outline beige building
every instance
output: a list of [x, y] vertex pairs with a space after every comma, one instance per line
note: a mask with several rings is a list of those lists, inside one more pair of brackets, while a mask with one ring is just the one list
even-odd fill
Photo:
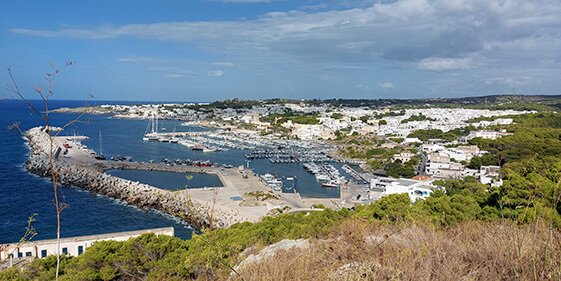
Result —
[[460, 151], [468, 155], [474, 156], [478, 154], [480, 150], [479, 149], [476, 145], [473, 145], [469, 146], [459, 146], [455, 148]]
[[448, 155], [432, 154], [429, 156], [429, 160], [432, 162], [437, 163], [448, 163], [450, 162], [450, 158]]

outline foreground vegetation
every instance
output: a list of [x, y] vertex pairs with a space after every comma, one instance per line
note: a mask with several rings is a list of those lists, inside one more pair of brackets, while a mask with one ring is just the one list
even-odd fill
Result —
[[[185, 280], [189, 279], [210, 280], [527, 280], [559, 280], [561, 276], [561, 232], [557, 229], [551, 229], [541, 221], [530, 224], [518, 225], [512, 222], [496, 222], [467, 221], [447, 228], [436, 228], [429, 224], [410, 223], [405, 221], [390, 223], [373, 221], [357, 216], [349, 216], [328, 227], [309, 228], [301, 234], [284, 228], [289, 225], [307, 228], [301, 224], [285, 224], [288, 216], [252, 226], [248, 224], [240, 225], [232, 229], [208, 233], [187, 241], [172, 237], [149, 234], [123, 242], [106, 241], [95, 244], [79, 257], [62, 257], [60, 280]], [[54, 280], [55, 255], [32, 262], [24, 271], [14, 268], [0, 272], [0, 280]], [[282, 235], [291, 238], [302, 236], [311, 238], [309, 246], [295, 249], [285, 248], [254, 262], [250, 262], [234, 269], [235, 265], [248, 255], [255, 254], [265, 245], [278, 240]], [[320, 215], [313, 220], [328, 220], [325, 215]], [[286, 231], [286, 234], [270, 233], [273, 231]], [[259, 233], [265, 236], [256, 237]]]
[[[439, 182], [446, 192], [436, 191], [425, 201], [410, 202], [408, 194], [386, 196], [370, 205], [348, 210], [315, 212], [264, 218], [262, 222], [237, 224], [228, 229], [209, 230], [187, 241], [171, 237], [147, 235], [124, 242], [99, 242], [77, 258], [65, 257], [61, 263], [61, 280], [146, 280], [225, 279], [231, 278], [243, 280], [375, 280], [379, 279], [492, 280], [561, 280], [561, 113], [542, 113], [515, 117], [516, 124], [507, 128], [515, 134], [496, 140], [473, 139], [472, 143], [487, 151], [502, 167], [502, 187], [492, 187], [478, 183], [476, 179], [469, 177], [464, 180], [446, 180]], [[250, 253], [257, 253], [259, 248], [287, 239], [309, 238], [312, 242], [309, 248], [281, 252], [256, 264], [249, 264], [234, 271], [234, 267]], [[0, 280], [50, 280], [54, 278], [55, 257], [37, 259], [22, 271], [16, 268], [0, 272]]]

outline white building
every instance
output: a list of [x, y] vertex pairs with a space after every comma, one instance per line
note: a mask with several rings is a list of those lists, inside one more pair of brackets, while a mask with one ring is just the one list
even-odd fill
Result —
[[292, 130], [292, 134], [293, 136], [297, 136], [300, 140], [310, 140], [317, 139], [321, 136], [326, 136], [327, 134], [323, 132], [324, 130], [324, 126], [322, 125], [297, 124], [294, 124]]
[[439, 152], [439, 154], [443, 155], [447, 155], [450, 159], [453, 159], [457, 161], [468, 161], [471, 159], [472, 155], [467, 155], [469, 154], [464, 153], [464, 151], [453, 148], [449, 148], [445, 150]]
[[441, 145], [435, 144], [424, 144], [421, 146], [421, 150], [424, 152], [429, 153], [437, 152], [445, 149], [445, 147]]
[[399, 160], [403, 163], [410, 161], [411, 159], [415, 154], [408, 150], [404, 150], [399, 154], [394, 155], [393, 158], [395, 160]]
[[[174, 231], [173, 227], [168, 227], [164, 228], [160, 228], [125, 232], [112, 233], [99, 235], [84, 236], [65, 238], [60, 239], [60, 244], [61, 254], [63, 253], [67, 255], [76, 256], [82, 254], [85, 250], [96, 242], [109, 240], [116, 241], [125, 241], [131, 238], [139, 236], [146, 233], [154, 233], [157, 235], [165, 235], [174, 236]], [[28, 242], [21, 244], [17, 243], [11, 244], [4, 244], [0, 245], [0, 262], [11, 257], [11, 263], [15, 259], [26, 258], [32, 260], [35, 258], [44, 258], [49, 255], [56, 254], [57, 244], [57, 239], [52, 239], [50, 240], [41, 240]]]
[[417, 143], [422, 143], [422, 141], [420, 139], [416, 138], [405, 138], [403, 142], [402, 143], [402, 144]]
[[493, 186], [501, 186], [502, 184], [502, 179], [500, 179], [500, 166], [482, 166], [480, 167], [479, 178], [480, 182], [484, 184], [489, 184]]
[[423, 181], [410, 179], [398, 179], [381, 177], [379, 178], [373, 178], [370, 183], [370, 189], [375, 190], [382, 192], [382, 196], [393, 194], [398, 194], [407, 193], [409, 196], [412, 202], [414, 202], [419, 199], [425, 199], [431, 195], [434, 189], [439, 187], [432, 185], [433, 180], [427, 180]]
[[486, 130], [483, 130], [479, 131], [473, 131], [466, 137], [469, 139], [479, 137], [485, 139], [493, 139], [493, 140], [504, 136], [511, 135], [512, 135], [512, 133], [508, 133], [505, 131], [496, 131]]

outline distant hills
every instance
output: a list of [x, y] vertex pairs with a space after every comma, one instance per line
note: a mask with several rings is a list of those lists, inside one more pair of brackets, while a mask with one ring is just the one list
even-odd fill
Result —
[[296, 104], [303, 103], [315, 106], [320, 106], [325, 105], [339, 107], [359, 107], [382, 108], [388, 107], [394, 109], [432, 107], [456, 107], [480, 109], [489, 109], [504, 110], [508, 109], [519, 110], [556, 111], [561, 110], [561, 95], [489, 95], [485, 96], [450, 98], [401, 99], [325, 99], [301, 100], [281, 99], [277, 98], [262, 100], [252, 100], [230, 99], [211, 103], [203, 105], [195, 105], [199, 108], [246, 108], [254, 105], [273, 104], [284, 104], [291, 103]]

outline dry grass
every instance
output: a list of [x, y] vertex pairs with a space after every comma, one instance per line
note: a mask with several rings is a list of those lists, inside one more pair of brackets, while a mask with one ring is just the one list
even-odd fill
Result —
[[385, 225], [367, 225], [361, 221], [353, 220], [344, 223], [340, 229], [334, 231], [329, 239], [314, 241], [309, 249], [282, 251], [260, 263], [247, 265], [239, 271], [244, 280], [561, 280], [561, 232], [538, 223], [531, 225], [519, 226], [509, 223], [504, 224], [500, 223], [469, 222], [444, 230], [436, 230], [428, 226], [411, 225], [407, 226]]

